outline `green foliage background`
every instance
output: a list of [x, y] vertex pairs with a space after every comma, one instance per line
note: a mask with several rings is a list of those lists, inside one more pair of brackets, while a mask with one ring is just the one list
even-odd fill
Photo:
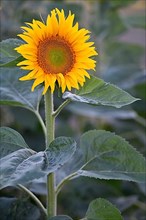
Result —
[[[145, 147], [146, 143], [145, 133], [146, 121], [146, 80], [144, 71], [145, 61], [145, 53], [144, 48], [145, 42], [144, 38], [146, 25], [145, 20], [145, 0], [101, 0], [61, 1], [9, 0], [3, 0], [1, 6], [1, 40], [9, 38], [16, 38], [16, 35], [21, 32], [20, 27], [25, 22], [30, 22], [33, 18], [41, 20], [40, 16], [45, 20], [51, 9], [56, 8], [64, 8], [67, 13], [70, 10], [77, 15], [75, 20], [79, 22], [80, 26], [88, 29], [92, 32], [91, 37], [95, 42], [98, 53], [96, 75], [108, 82], [113, 83], [141, 100], [129, 106], [118, 109], [103, 107], [94, 107], [86, 104], [74, 103], [69, 105], [60, 115], [56, 123], [56, 137], [61, 135], [66, 136], [73, 136], [77, 140], [82, 133], [91, 129], [103, 129], [113, 131], [126, 139], [142, 153], [146, 155]], [[86, 179], [86, 185], [85, 181], [82, 177], [72, 181], [64, 188], [59, 197], [59, 214], [65, 213], [75, 219], [83, 217], [90, 201], [98, 197], [103, 197], [114, 203], [120, 209], [125, 220], [131, 220], [135, 219], [144, 220], [146, 214], [146, 210], [144, 205], [146, 190], [144, 185], [130, 182], [116, 181], [112, 180], [106, 181], [104, 180]], [[35, 117], [31, 112], [25, 109], [1, 106], [1, 125], [13, 128], [23, 135], [27, 144], [37, 151], [44, 150], [42, 146], [44, 146], [42, 130]], [[22, 219], [39, 219], [43, 219], [43, 215], [32, 202], [26, 196], [26, 195], [14, 187], [4, 189], [0, 193], [0, 208], [3, 219], [8, 219], [12, 212], [13, 214], [12, 219], [16, 219], [21, 215]], [[30, 186], [30, 189], [38, 195], [41, 200], [45, 202], [45, 185], [43, 179], [42, 182], [38, 182]], [[55, 106], [57, 107], [62, 102], [56, 93]], [[27, 212], [22, 208], [26, 206], [33, 211]], [[42, 107], [41, 113], [44, 114]]]

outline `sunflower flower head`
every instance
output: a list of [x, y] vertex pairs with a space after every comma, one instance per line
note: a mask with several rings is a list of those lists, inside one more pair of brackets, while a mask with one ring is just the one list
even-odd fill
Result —
[[79, 89], [79, 85], [83, 86], [87, 76], [89, 79], [90, 77], [87, 70], [95, 70], [95, 63], [97, 62], [90, 57], [97, 55], [97, 52], [95, 51], [94, 42], [89, 42], [88, 39], [90, 38], [89, 31], [83, 28], [81, 29], [78, 28], [78, 23], [73, 25], [74, 18], [74, 14], [69, 13], [67, 17], [65, 17], [63, 8], [62, 10], [54, 9], [51, 13], [47, 18], [46, 24], [37, 20], [33, 20], [32, 23], [27, 23], [26, 22], [27, 26], [20, 27], [24, 30], [23, 34], [17, 35], [22, 38], [26, 43], [21, 45], [15, 49], [19, 53], [26, 59], [17, 64], [22, 69], [31, 71], [28, 74], [20, 78], [20, 80], [34, 80], [32, 87], [32, 92], [36, 86], [44, 82], [44, 89], [43, 93], [44, 95], [50, 86], [52, 94], [54, 91], [56, 82], [58, 82], [59, 87], [61, 88], [63, 93], [66, 89], [71, 90], [71, 88]]

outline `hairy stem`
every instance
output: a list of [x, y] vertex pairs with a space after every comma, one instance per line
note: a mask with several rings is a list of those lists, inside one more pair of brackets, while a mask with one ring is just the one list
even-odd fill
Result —
[[[50, 144], [54, 139], [55, 128], [54, 124], [55, 124], [53, 113], [54, 106], [53, 103], [53, 93], [52, 95], [50, 89], [48, 89], [48, 90], [44, 97], [45, 101], [45, 109], [46, 127], [46, 149], [48, 149]], [[56, 211], [57, 207], [56, 202], [55, 185], [55, 177], [54, 173], [50, 173], [47, 177], [47, 210], [48, 218], [56, 215]]]
[[22, 185], [20, 184], [18, 184], [18, 187], [28, 194], [34, 201], [38, 207], [42, 210], [45, 215], [47, 216], [47, 212], [43, 205], [40, 201], [32, 192]]

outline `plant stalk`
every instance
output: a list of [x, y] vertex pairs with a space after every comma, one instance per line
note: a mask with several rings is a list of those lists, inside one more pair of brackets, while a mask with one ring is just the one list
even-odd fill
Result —
[[47, 213], [46, 210], [43, 205], [40, 201], [32, 192], [22, 185], [20, 184], [18, 184], [18, 187], [28, 194], [35, 202], [39, 208], [43, 211], [43, 212], [47, 217]]
[[[52, 95], [50, 90], [49, 88], [44, 97], [45, 101], [45, 109], [46, 127], [46, 151], [49, 147], [50, 143], [54, 140], [55, 126], [55, 118], [53, 115], [54, 104], [53, 103], [53, 93]], [[47, 177], [47, 212], [48, 218], [49, 218], [56, 215], [57, 204], [56, 203], [55, 183], [55, 177], [54, 173], [50, 173]]]

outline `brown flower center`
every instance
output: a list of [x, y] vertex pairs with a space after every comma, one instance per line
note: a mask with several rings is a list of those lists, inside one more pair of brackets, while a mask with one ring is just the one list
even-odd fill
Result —
[[72, 49], [71, 45], [62, 38], [59, 38], [57, 35], [56, 37], [52, 37], [39, 42], [38, 48], [38, 52], [37, 56], [39, 65], [44, 71], [46, 73], [50, 73], [54, 74], [61, 73], [65, 75], [68, 72], [72, 69], [75, 62], [75, 55], [73, 50]]

